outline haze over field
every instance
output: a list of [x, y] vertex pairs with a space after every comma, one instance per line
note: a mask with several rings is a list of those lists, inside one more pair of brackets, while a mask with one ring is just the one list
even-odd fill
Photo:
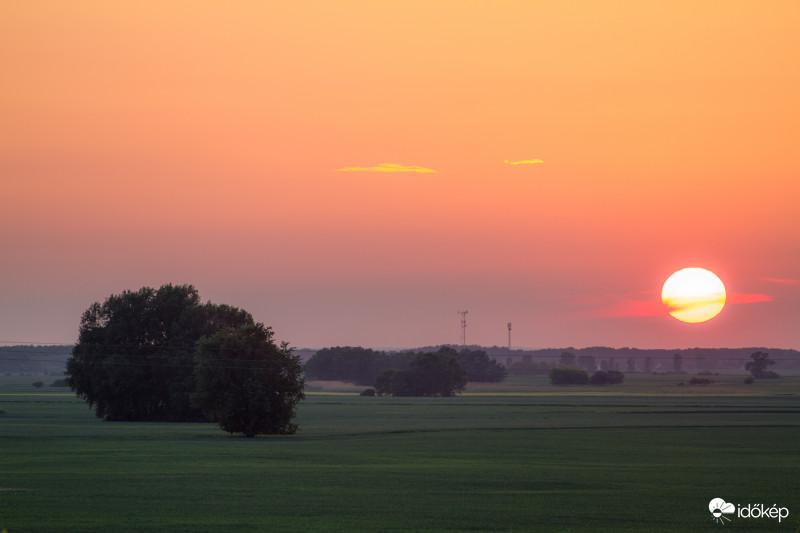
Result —
[[[795, 156], [800, 114], [800, 4], [793, 2], [558, 2], [330, 1], [262, 2], [81, 2], [19, 2], [0, 5], [0, 124], [0, 343], [74, 343], [82, 311], [113, 293], [166, 283], [192, 283], [206, 300], [243, 307], [294, 346], [422, 346], [459, 341], [459, 310], [468, 310], [467, 343], [504, 346], [511, 321], [514, 346], [800, 347], [800, 211], [800, 160]], [[724, 282], [728, 300], [718, 317], [691, 325], [671, 318], [661, 303], [661, 286], [672, 273], [688, 266], [710, 269]]]

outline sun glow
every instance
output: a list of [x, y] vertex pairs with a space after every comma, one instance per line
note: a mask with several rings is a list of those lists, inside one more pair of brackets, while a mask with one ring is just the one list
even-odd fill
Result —
[[663, 285], [662, 294], [662, 301], [671, 315], [680, 321], [694, 323], [703, 322], [715, 317], [724, 307], [726, 300], [726, 291], [722, 282], [716, 275], [709, 271], [701, 268], [687, 268], [676, 272], [669, 277]]

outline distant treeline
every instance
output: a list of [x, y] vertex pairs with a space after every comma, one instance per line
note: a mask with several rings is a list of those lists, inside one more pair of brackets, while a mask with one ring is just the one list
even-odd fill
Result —
[[0, 346], [0, 375], [50, 375], [63, 376], [66, 368], [66, 361], [71, 353], [73, 346], [69, 345], [47, 345], [43, 346], [37, 345]]
[[800, 370], [800, 351], [789, 349], [773, 349], [761, 347], [727, 348], [651, 349], [599, 347], [527, 350], [510, 350], [495, 346], [490, 348], [484, 348], [488, 354], [504, 364], [511, 374], [546, 373], [550, 368], [570, 366], [584, 369], [588, 371], [603, 370], [615, 370], [625, 372], [685, 372], [700, 371], [723, 372], [740, 371], [745, 374], [744, 365], [756, 351], [767, 352], [772, 360], [776, 361], [775, 370], [780, 371]]
[[[311, 379], [346, 381], [361, 385], [373, 385], [376, 377], [387, 370], [404, 371], [408, 369], [412, 360], [422, 352], [385, 352], [359, 347], [332, 347], [319, 350], [306, 362], [306, 378]], [[457, 353], [456, 358], [466, 372], [468, 381], [479, 382], [498, 382], [505, 380], [506, 372], [502, 364], [495, 361], [483, 350], [463, 350]]]

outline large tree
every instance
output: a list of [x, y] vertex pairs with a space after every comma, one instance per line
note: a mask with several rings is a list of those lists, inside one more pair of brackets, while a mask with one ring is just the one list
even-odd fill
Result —
[[92, 304], [82, 316], [78, 341], [67, 363], [67, 382], [74, 391], [96, 409], [96, 416], [107, 420], [148, 421], [204, 421], [203, 413], [191, 405], [190, 396], [194, 389], [194, 353], [196, 340], [219, 331], [254, 323], [251, 315], [243, 310], [224, 305], [203, 304], [194, 286], [167, 284], [156, 290], [148, 287], [108, 297], [105, 302]]
[[225, 329], [199, 340], [197, 344], [195, 375], [197, 382], [196, 390], [192, 397], [193, 405], [203, 411], [209, 419], [219, 423], [222, 429], [231, 433], [241, 433], [250, 438], [260, 434], [290, 434], [296, 431], [297, 426], [290, 422], [295, 414], [295, 406], [304, 396], [303, 366], [299, 357], [294, 355], [286, 343], [278, 346], [274, 343], [272, 330], [259, 323], [246, 325], [236, 329]]

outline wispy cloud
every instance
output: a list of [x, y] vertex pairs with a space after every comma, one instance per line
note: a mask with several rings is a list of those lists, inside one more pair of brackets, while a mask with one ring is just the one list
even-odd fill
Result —
[[[670, 311], [680, 310], [684, 308], [683, 302], [677, 301], [672, 301], [665, 305], [661, 300], [660, 296], [651, 291], [641, 291], [634, 295], [626, 295], [604, 294], [591, 297], [582, 297], [572, 303], [584, 308], [583, 315], [590, 318], [652, 317], [665, 316]], [[774, 301], [773, 297], [766, 294], [729, 292], [724, 300], [725, 305], [737, 305], [769, 302]], [[721, 304], [724, 298], [719, 298]]]
[[769, 302], [775, 300], [772, 296], [764, 294], [752, 294], [733, 292], [728, 292], [727, 304], [744, 304], [765, 302]]
[[573, 302], [584, 309], [581, 314], [589, 318], [648, 317], [662, 316], [666, 313], [659, 297], [641, 291], [638, 296], [622, 296], [611, 294], [596, 295], [592, 297], [584, 296]]
[[382, 163], [371, 167], [348, 167], [337, 169], [337, 171], [348, 172], [406, 172], [429, 173], [437, 173], [438, 171], [420, 166], [412, 165], [405, 165], [393, 163]]
[[504, 163], [512, 165], [527, 165], [532, 164], [543, 163], [544, 161], [540, 159], [532, 159], [530, 160], [524, 160], [516, 161], [504, 160]]
[[800, 280], [794, 279], [772, 278], [760, 278], [760, 281], [764, 281], [772, 283], [787, 285], [800, 285]]

